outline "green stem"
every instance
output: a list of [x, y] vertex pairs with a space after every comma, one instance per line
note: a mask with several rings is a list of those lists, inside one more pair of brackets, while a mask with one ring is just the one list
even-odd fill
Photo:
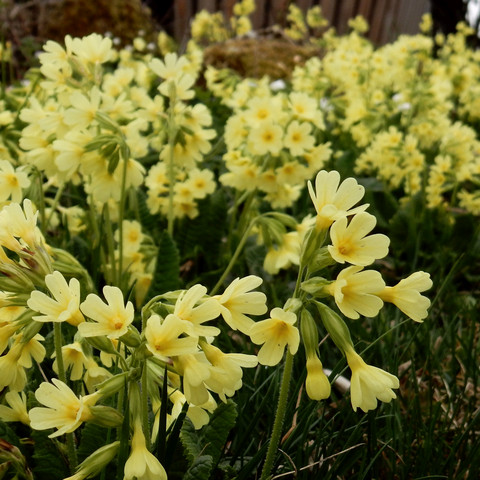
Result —
[[115, 260], [115, 251], [113, 233], [112, 222], [111, 224], [109, 209], [108, 204], [105, 204], [104, 209], [105, 222], [106, 236], [107, 250], [108, 248], [107, 263], [110, 265], [106, 265], [106, 270], [109, 274], [109, 281], [114, 285], [117, 278], [117, 272]]
[[45, 226], [45, 230], [47, 229], [50, 222], [55, 212], [55, 210], [59, 202], [61, 196], [65, 187], [65, 183], [62, 183], [58, 188], [54, 198], [53, 204], [52, 204], [50, 213], [46, 219]]
[[[122, 177], [121, 194], [119, 208], [119, 251], [118, 270], [117, 285], [121, 288], [122, 277], [123, 267], [123, 223], [125, 211], [126, 184], [128, 162], [128, 158], [123, 158], [123, 168]], [[126, 286], [128, 286], [128, 281]]]
[[230, 272], [238, 258], [249, 236], [250, 232], [254, 225], [257, 219], [253, 219], [245, 231], [240, 241], [225, 270], [220, 278], [210, 293], [210, 295], [214, 295], [222, 285], [225, 279]]
[[147, 359], [145, 359], [144, 362], [142, 373], [141, 397], [142, 401], [142, 423], [144, 435], [145, 437], [146, 447], [149, 451], [150, 447], [150, 429], [148, 415], [148, 400], [147, 377]]
[[286, 410], [293, 363], [293, 355], [287, 350], [279, 397], [276, 412], [275, 419], [265, 461], [260, 479], [261, 480], [266, 480], [270, 478], [270, 476], [280, 440]]
[[46, 225], [45, 202], [45, 193], [43, 190], [43, 175], [41, 171], [37, 169], [37, 175], [39, 186], [40, 193], [39, 196], [39, 209], [40, 213], [41, 225], [42, 235], [46, 236], [47, 225]]
[[170, 95], [170, 100], [168, 120], [168, 136], [169, 156], [168, 169], [169, 191], [168, 218], [168, 225], [167, 229], [170, 236], [173, 236], [174, 226], [174, 216], [173, 201], [175, 181], [175, 173], [174, 150], [175, 142], [177, 135], [177, 127], [175, 123], [175, 115], [176, 93], [174, 84], [172, 83]]
[[[62, 382], [66, 384], [66, 374], [63, 360], [62, 351], [62, 343], [61, 322], [54, 322], [54, 340], [57, 363], [58, 373], [59, 378]], [[75, 445], [74, 437], [74, 433], [66, 433], [67, 449], [67, 454], [69, 461], [70, 468], [73, 473], [78, 463]]]

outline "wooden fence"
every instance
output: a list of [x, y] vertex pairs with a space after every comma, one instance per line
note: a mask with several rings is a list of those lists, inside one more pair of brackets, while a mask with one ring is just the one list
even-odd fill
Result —
[[[394, 40], [400, 33], [418, 33], [418, 27], [422, 14], [429, 11], [429, 0], [297, 0], [293, 2], [304, 11], [315, 5], [320, 5], [324, 15], [340, 34], [346, 32], [348, 20], [360, 14], [369, 22], [370, 28], [368, 36], [374, 43], [379, 45]], [[169, 16], [173, 19], [173, 30], [175, 38], [180, 41], [186, 37], [189, 27], [190, 19], [198, 12], [204, 9], [211, 12], [222, 11], [228, 18], [231, 14], [236, 0], [174, 0], [172, 8], [174, 13]], [[254, 28], [259, 29], [267, 27], [273, 24], [284, 24], [286, 13], [291, 0], [256, 0], [257, 7], [251, 18]]]

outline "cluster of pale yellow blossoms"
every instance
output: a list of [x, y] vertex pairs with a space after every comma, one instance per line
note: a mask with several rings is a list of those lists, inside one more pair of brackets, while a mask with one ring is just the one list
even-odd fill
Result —
[[[0, 389], [6, 389], [0, 419], [21, 422], [36, 430], [54, 430], [50, 437], [70, 435], [87, 421], [118, 428], [128, 414], [130, 453], [124, 467], [125, 479], [166, 478], [165, 470], [149, 447], [159, 437], [162, 411], [166, 411], [168, 429], [184, 411], [197, 429], [206, 424], [218, 401], [224, 402], [243, 386], [243, 368], [278, 365], [286, 355], [295, 355], [303, 344], [307, 374], [304, 388], [311, 399], [320, 400], [330, 396], [330, 380], [324, 372], [319, 352], [319, 332], [326, 331], [344, 355], [351, 370], [351, 404], [365, 412], [395, 397], [399, 382], [395, 376], [369, 365], [356, 352], [345, 320], [324, 302], [327, 298], [346, 318], [375, 317], [387, 301], [415, 321], [422, 322], [431, 303], [422, 293], [433, 285], [427, 272], [417, 272], [389, 287], [377, 270], [366, 268], [388, 255], [389, 238], [374, 231], [377, 219], [361, 204], [365, 189], [352, 177], [341, 182], [339, 172], [322, 170], [307, 187], [316, 212], [299, 222], [279, 212], [258, 222], [258, 238], [268, 247], [263, 270], [272, 275], [295, 264], [300, 269], [296, 290], [282, 308], [268, 310], [266, 295], [258, 290], [263, 280], [254, 274], [232, 280], [221, 293], [211, 295], [201, 283], [181, 290], [162, 292], [146, 302], [154, 274], [157, 245], [138, 214], [142, 200], [151, 214], [172, 218], [196, 218], [200, 202], [217, 189], [214, 173], [204, 164], [216, 136], [209, 107], [192, 101], [203, 55], [193, 41], [184, 57], [168, 52], [163, 59], [154, 58], [138, 40], [135, 49], [114, 50], [111, 39], [94, 34], [82, 39], [66, 37], [64, 46], [48, 41], [39, 57], [41, 78], [25, 87], [29, 97], [17, 116], [24, 124], [17, 149], [0, 140]], [[356, 146], [358, 173], [374, 173], [392, 189], [403, 188], [410, 196], [424, 189], [429, 207], [442, 206], [445, 194], [455, 190], [460, 207], [479, 214], [479, 197], [473, 186], [479, 181], [478, 142], [473, 128], [448, 118], [454, 94], [463, 118], [476, 119], [472, 96], [466, 93], [478, 83], [477, 55], [466, 50], [461, 33], [445, 40], [438, 60], [428, 55], [433, 42], [424, 36], [404, 38], [377, 51], [358, 34], [366, 27], [358, 18], [352, 25], [355, 31], [342, 39], [328, 34], [324, 59], [314, 58], [294, 72], [292, 87], [267, 79], [238, 81], [211, 68], [206, 73], [207, 84], [233, 112], [225, 126], [225, 149], [219, 182], [238, 191], [237, 200], [254, 193], [275, 209], [290, 207], [299, 198], [307, 182], [331, 160], [332, 152]], [[84, 268], [65, 251], [48, 245], [44, 237], [64, 228], [69, 238], [84, 234], [99, 249], [105, 286], [98, 291]], [[220, 39], [249, 30], [253, 0], [236, 3], [231, 31], [214, 16], [202, 14], [191, 25], [196, 39]], [[70, 479], [77, 480], [98, 474], [118, 453], [121, 441], [114, 441], [93, 453]], [[222, 325], [251, 339], [256, 354], [224, 353], [217, 345]], [[309, 11], [305, 24], [298, 9], [291, 7], [289, 36], [303, 38], [308, 28], [325, 28], [319, 8]], [[32, 403], [25, 392], [35, 365], [48, 360], [59, 377], [39, 384]], [[56, 352], [47, 360], [43, 330], [54, 334]], [[14, 123], [13, 111], [0, 113], [0, 127]], [[126, 398], [129, 408], [113, 408]], [[81, 195], [83, 208], [75, 203], [74, 195]], [[419, 60], [425, 68], [417, 79]]]
[[[429, 274], [417, 272], [393, 286], [386, 286], [378, 271], [363, 269], [388, 254], [389, 239], [384, 234], [371, 234], [377, 219], [366, 212], [368, 205], [355, 206], [363, 197], [364, 189], [351, 177], [341, 183], [338, 172], [320, 171], [316, 177], [315, 186], [307, 185], [317, 214], [300, 244], [300, 276], [308, 269], [298, 290], [283, 308], [272, 308], [268, 319], [255, 321], [250, 317], [267, 313], [266, 295], [255, 290], [263, 280], [253, 275], [233, 280], [221, 294], [209, 295], [205, 286], [198, 284], [186, 290], [168, 292], [153, 298], [138, 312], [118, 287], [105, 285], [101, 295], [86, 292], [74, 275], [68, 281], [62, 273], [54, 268], [55, 262], [36, 224], [37, 216], [29, 199], [21, 205], [14, 202], [0, 210], [2, 293], [1, 351], [0, 366], [3, 372], [0, 387], [8, 390], [0, 415], [3, 420], [23, 422], [38, 430], [55, 429], [50, 438], [72, 433], [85, 422], [94, 422], [109, 427], [121, 425], [123, 412], [100, 403], [127, 387], [133, 431], [130, 456], [125, 465], [125, 478], [167, 478], [162, 465], [147, 449], [147, 434], [154, 442], [158, 434], [162, 384], [169, 393], [170, 411], [167, 424], [172, 423], [188, 403], [187, 414], [197, 429], [207, 423], [211, 412], [216, 408], [215, 394], [224, 402], [242, 386], [242, 368], [255, 367], [258, 363], [273, 366], [281, 361], [286, 349], [294, 356], [302, 342], [306, 355], [306, 390], [311, 399], [320, 400], [330, 396], [330, 383], [323, 370], [318, 351], [319, 321], [345, 355], [352, 372], [351, 389], [352, 406], [366, 411], [376, 407], [378, 400], [389, 402], [399, 385], [397, 377], [366, 364], [355, 350], [345, 322], [318, 298], [331, 296], [344, 316], [352, 319], [376, 316], [385, 302], [391, 302], [416, 322], [425, 318], [430, 301], [420, 293], [432, 287]], [[24, 391], [33, 361], [40, 363], [45, 359], [44, 339], [39, 332], [46, 323], [54, 326], [56, 339], [62, 347], [56, 346], [54, 368], [61, 378], [40, 384], [35, 394], [38, 404], [28, 411]], [[225, 353], [213, 344], [220, 331], [216, 325], [220, 317], [230, 328], [249, 336], [253, 343], [261, 346], [256, 355]], [[95, 452], [72, 478], [80, 478], [101, 460], [108, 463], [118, 449], [117, 441]], [[142, 371], [142, 385], [156, 420], [152, 431], [147, 433], [142, 425], [143, 412], [137, 375], [131, 376], [134, 370]], [[341, 270], [333, 282], [315, 275], [334, 263], [351, 265]], [[75, 329], [72, 343], [64, 344], [58, 335], [63, 322]], [[68, 384], [81, 380], [83, 385], [81, 395], [75, 394]], [[318, 311], [317, 321], [310, 311], [312, 305]], [[6, 252], [14, 252], [19, 259], [12, 259]], [[143, 325], [139, 332], [136, 326], [136, 319]], [[115, 364], [117, 373], [109, 370]]]
[[258, 84], [241, 82], [228, 102], [234, 109], [225, 126], [225, 143], [228, 151], [223, 156], [227, 172], [220, 176], [220, 182], [241, 192], [259, 191], [272, 208], [289, 208], [298, 198], [306, 182], [330, 159], [331, 151], [329, 143], [318, 140], [324, 136], [323, 113], [319, 105], [306, 94], [299, 92], [274, 92], [263, 82]]
[[[379, 271], [364, 269], [388, 254], [390, 238], [380, 233], [370, 234], [376, 225], [376, 217], [366, 212], [368, 204], [354, 206], [363, 198], [364, 188], [353, 178], [348, 178], [341, 182], [339, 172], [322, 170], [316, 175], [315, 186], [308, 184], [309, 192], [317, 214], [315, 218], [307, 220], [308, 229], [298, 229], [284, 235], [285, 243], [267, 254], [265, 265], [273, 273], [290, 264], [300, 265], [300, 302], [291, 299], [290, 309], [300, 313], [300, 327], [307, 360], [306, 390], [310, 398], [318, 400], [326, 398], [330, 395], [330, 384], [324, 372], [318, 353], [318, 322], [309, 310], [316, 310], [326, 331], [345, 356], [352, 372], [351, 389], [351, 401], [354, 409], [360, 408], [365, 411], [375, 408], [378, 400], [389, 401], [396, 396], [392, 390], [400, 385], [397, 378], [375, 367], [367, 365], [356, 352], [346, 324], [336, 312], [317, 299], [331, 297], [342, 314], [349, 319], [357, 319], [361, 316], [375, 317], [386, 302], [393, 304], [414, 321], [421, 322], [426, 316], [431, 301], [420, 293], [431, 288], [432, 282], [428, 273], [416, 272], [393, 286], [387, 286]], [[284, 320], [285, 339], [292, 354], [296, 352], [299, 342], [298, 333], [292, 331], [296, 323], [294, 317]], [[333, 281], [328, 278], [328, 267], [349, 264], [339, 272]], [[277, 344], [282, 345], [281, 341], [277, 338]], [[318, 276], [322, 272], [326, 277]]]
[[[266, 79], [249, 79], [240, 81], [233, 72], [209, 67], [206, 73], [207, 86], [235, 112], [227, 124], [225, 137], [228, 151], [224, 158], [229, 172], [222, 182], [241, 190], [256, 188], [265, 192], [267, 200], [275, 207], [277, 198], [269, 199], [269, 187], [275, 183], [273, 179], [283, 175], [282, 166], [293, 171], [281, 197], [294, 200], [296, 181], [308, 165], [309, 149], [323, 147], [323, 164], [317, 164], [317, 170], [326, 166], [330, 157], [324, 148], [329, 144], [336, 158], [353, 153], [351, 166], [357, 174], [376, 176], [386, 187], [408, 198], [421, 192], [428, 208], [461, 208], [477, 216], [480, 211], [480, 195], [478, 189], [480, 178], [480, 143], [474, 126], [478, 118], [479, 52], [468, 47], [466, 39], [472, 30], [464, 24], [459, 24], [457, 33], [433, 38], [428, 33], [431, 23], [427, 17], [422, 24], [425, 34], [400, 36], [395, 42], [376, 48], [361, 34], [369, 28], [362, 18], [351, 22], [352, 33], [337, 37], [331, 30], [318, 39], [326, 53], [321, 57], [313, 57], [293, 71], [291, 85]], [[291, 5], [289, 19], [292, 27], [287, 32], [295, 39], [309, 39], [308, 32], [317, 27], [325, 28], [319, 9], [313, 9], [304, 16], [298, 7]], [[278, 179], [277, 186], [282, 190], [284, 182]], [[277, 93], [276, 88], [285, 89], [285, 93]]]

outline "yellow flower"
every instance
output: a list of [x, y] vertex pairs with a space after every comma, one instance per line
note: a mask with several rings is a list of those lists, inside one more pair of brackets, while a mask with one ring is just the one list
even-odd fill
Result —
[[84, 61], [95, 64], [99, 64], [111, 61], [115, 53], [112, 47], [112, 40], [96, 33], [93, 33], [82, 38], [76, 38], [70, 39], [69, 44], [72, 52]]
[[307, 375], [305, 385], [308, 397], [313, 400], [322, 400], [328, 398], [331, 392], [331, 388], [329, 380], [323, 370], [323, 366], [319, 358], [315, 354], [308, 357], [306, 363]]
[[301, 155], [313, 148], [315, 141], [314, 137], [310, 133], [312, 128], [310, 124], [305, 122], [301, 123], [295, 120], [289, 124], [285, 135], [284, 142], [285, 147], [289, 149], [291, 154], [295, 156]]
[[41, 341], [45, 340], [44, 337], [37, 333], [33, 338], [25, 342], [23, 338], [23, 334], [21, 332], [15, 339], [14, 345], [19, 344], [21, 345], [21, 352], [20, 356], [17, 361], [19, 365], [25, 368], [31, 368], [33, 363], [32, 358], [39, 364], [43, 361], [46, 353], [45, 347], [42, 345]]
[[383, 301], [395, 304], [402, 312], [415, 321], [422, 322], [427, 316], [431, 301], [427, 298], [419, 293], [425, 291], [432, 287], [432, 281], [429, 274], [423, 271], [419, 271], [412, 274], [408, 277], [402, 280], [396, 285], [392, 287], [386, 287], [376, 293]]
[[183, 355], [191, 353], [195, 353], [197, 345], [197, 337], [180, 337], [184, 332], [184, 322], [174, 315], [169, 314], [163, 321], [159, 315], [152, 315], [147, 321], [147, 325], [145, 331], [145, 337], [147, 341], [146, 345], [149, 351], [154, 355], [162, 358], [167, 357]]
[[189, 171], [187, 183], [195, 199], [201, 199], [205, 198], [207, 194], [214, 193], [216, 185], [214, 181], [214, 177], [213, 173], [209, 170], [200, 170], [195, 168]]
[[227, 354], [223, 352], [218, 348], [202, 340], [201, 347], [207, 359], [211, 363], [210, 372], [210, 376], [205, 381], [206, 386], [211, 390], [217, 393], [223, 401], [226, 401], [226, 396], [233, 396], [236, 390], [240, 389], [242, 385], [242, 380], [243, 372], [241, 367], [247, 367], [254, 368], [258, 363], [258, 359], [253, 355], [239, 354], [231, 353]]
[[309, 193], [317, 213], [317, 229], [326, 229], [335, 221], [357, 213], [362, 212], [368, 207], [368, 204], [362, 205], [353, 209], [352, 208], [357, 202], [363, 198], [365, 188], [361, 185], [359, 185], [355, 179], [350, 177], [346, 179], [339, 185], [340, 181], [340, 174], [336, 171], [329, 172], [322, 170], [317, 175], [315, 181], [315, 191], [310, 181], [308, 187]]
[[222, 295], [218, 295], [213, 297], [220, 305], [220, 312], [227, 324], [234, 330], [238, 330], [247, 334], [254, 322], [248, 315], [263, 315], [267, 310], [266, 301], [266, 297], [264, 293], [251, 291], [259, 286], [264, 281], [258, 276], [250, 275], [241, 279], [237, 278], [227, 287]]
[[80, 283], [76, 278], [72, 278], [68, 284], [61, 272], [55, 271], [51, 274], [48, 274], [45, 278], [45, 283], [53, 298], [40, 291], [34, 290], [31, 294], [27, 302], [28, 307], [34, 311], [42, 313], [44, 315], [34, 316], [33, 319], [39, 322], [66, 322], [76, 326], [85, 321], [79, 308], [80, 298]]
[[351, 381], [351, 400], [352, 406], [355, 412], [359, 408], [365, 412], [377, 408], [377, 399], [387, 403], [397, 397], [392, 389], [399, 388], [399, 381], [397, 377], [376, 367], [366, 364], [360, 356], [351, 348], [345, 352], [348, 364], [352, 372]]
[[164, 58], [164, 61], [156, 58], [152, 59], [149, 65], [153, 72], [163, 79], [166, 80], [174, 80], [179, 78], [186, 73], [186, 68], [189, 62], [185, 56], [178, 57], [176, 53], [167, 53]]
[[66, 384], [59, 380], [54, 378], [51, 383], [43, 382], [34, 394], [39, 402], [47, 407], [36, 407], [30, 410], [29, 415], [32, 429], [43, 430], [53, 428], [59, 429], [48, 437], [53, 438], [63, 434], [72, 432], [84, 422], [91, 419], [91, 414], [89, 407], [94, 405], [101, 394], [96, 393], [82, 397], [77, 397], [73, 392]]
[[[86, 367], [88, 363], [88, 359], [84, 353], [81, 346], [80, 342], [74, 342], [74, 343], [62, 346], [62, 356], [64, 364], [65, 372], [71, 367], [70, 378], [72, 380], [78, 380], [82, 378], [83, 372]], [[57, 359], [54, 360], [53, 366], [53, 370], [58, 373]], [[55, 351], [54, 354], [55, 357]]]
[[130, 455], [125, 464], [124, 471], [124, 480], [130, 480], [134, 478], [137, 480], [167, 480], [167, 475], [162, 465], [154, 455], [148, 451], [140, 419], [136, 419], [134, 425], [134, 431], [132, 439]]
[[21, 241], [25, 242], [31, 251], [35, 251], [37, 245], [41, 244], [42, 237], [40, 232], [36, 225], [38, 212], [34, 212], [33, 203], [28, 199], [23, 200], [23, 210], [19, 203], [12, 203], [4, 207], [0, 212], [0, 245], [4, 246], [10, 250], [19, 253], [25, 248]]
[[105, 335], [110, 338], [118, 338], [125, 334], [134, 317], [134, 309], [133, 305], [129, 300], [125, 306], [122, 291], [118, 287], [108, 286], [103, 287], [103, 293], [107, 303], [106, 305], [96, 294], [89, 294], [86, 299], [80, 306], [83, 313], [95, 322], [83, 322], [78, 327], [80, 334], [85, 337], [97, 336], [101, 336]]
[[212, 298], [205, 299], [203, 298], [206, 294], [207, 288], [199, 284], [197, 284], [181, 294], [177, 300], [173, 315], [184, 321], [184, 331], [189, 335], [198, 337], [203, 336], [217, 336], [220, 332], [217, 327], [201, 325], [205, 322], [217, 318], [220, 314], [220, 306], [216, 300]]
[[301, 244], [302, 238], [298, 231], [294, 231], [286, 233], [282, 237], [282, 243], [277, 247], [272, 246], [266, 253], [263, 266], [264, 270], [272, 275], [278, 274], [279, 270], [288, 268], [292, 265], [298, 265], [299, 263], [301, 251]]
[[10, 198], [13, 202], [20, 203], [23, 197], [22, 189], [28, 188], [30, 185], [30, 181], [27, 174], [25, 172], [23, 166], [15, 169], [9, 161], [5, 160], [0, 160], [0, 202], [4, 202]]
[[249, 335], [253, 343], [258, 344], [263, 344], [258, 354], [259, 363], [263, 365], [274, 366], [280, 362], [286, 346], [288, 346], [289, 352], [293, 355], [297, 352], [300, 341], [300, 334], [295, 324], [297, 320], [295, 313], [276, 307], [270, 313], [270, 318], [254, 324], [249, 331]]
[[184, 394], [188, 402], [195, 405], [201, 405], [208, 401], [209, 393], [204, 382], [210, 377], [210, 365], [203, 352], [198, 352], [198, 353], [183, 355], [174, 358], [174, 366], [183, 377], [183, 388]]
[[2, 372], [0, 379], [0, 389], [7, 387], [13, 391], [19, 391], [23, 390], [27, 382], [26, 375], [24, 368], [20, 365], [18, 361], [22, 354], [23, 344], [16, 342], [6, 355], [0, 356], [0, 372]]
[[251, 131], [248, 138], [248, 146], [251, 153], [255, 155], [263, 155], [270, 153], [273, 155], [278, 155], [283, 146], [283, 131], [281, 127], [270, 121], [263, 122], [256, 128]]
[[354, 265], [365, 266], [371, 264], [377, 259], [383, 258], [388, 254], [389, 238], [382, 234], [377, 234], [366, 236], [376, 225], [376, 217], [365, 212], [362, 212], [355, 215], [347, 226], [347, 218], [343, 217], [333, 223], [330, 230], [330, 234], [332, 245], [328, 245], [328, 250], [333, 259], [339, 263], [343, 263], [347, 262]]
[[26, 405], [26, 396], [24, 392], [18, 393], [20, 392], [10, 391], [5, 394], [5, 399], [9, 406], [0, 405], [0, 419], [5, 422], [21, 422], [26, 425], [30, 425], [30, 419], [27, 412]]
[[334, 297], [336, 303], [341, 312], [346, 316], [353, 319], [358, 319], [360, 314], [368, 317], [372, 317], [378, 314], [383, 305], [383, 301], [377, 296], [377, 292], [383, 289], [385, 284], [380, 273], [372, 270], [366, 271], [362, 271], [364, 267], [358, 266], [350, 266], [340, 272], [336, 280], [325, 287], [325, 290]]

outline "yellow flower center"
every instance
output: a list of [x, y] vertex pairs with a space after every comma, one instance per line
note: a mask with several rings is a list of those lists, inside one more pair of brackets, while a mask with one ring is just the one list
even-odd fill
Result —
[[257, 117], [260, 119], [264, 119], [268, 117], [268, 111], [266, 109], [262, 109], [257, 112]]
[[270, 132], [265, 132], [262, 137], [262, 139], [266, 142], [271, 142], [273, 139], [274, 138], [272, 133]]
[[11, 173], [5, 176], [7, 182], [11, 187], [15, 187], [18, 186], [18, 179], [15, 174]]

